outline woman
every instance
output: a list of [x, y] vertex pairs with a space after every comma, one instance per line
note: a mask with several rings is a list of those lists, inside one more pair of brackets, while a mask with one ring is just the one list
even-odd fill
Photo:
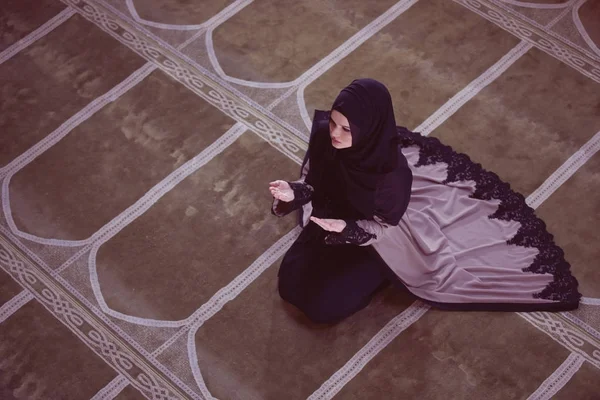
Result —
[[514, 192], [494, 174], [438, 141], [396, 126], [390, 94], [383, 84], [371, 79], [360, 79], [353, 82], [338, 95], [330, 112], [316, 111], [308, 150], [303, 166], [300, 180], [294, 182], [278, 181], [269, 183], [274, 200], [272, 212], [279, 217], [300, 208], [302, 233], [284, 257], [279, 273], [279, 291], [282, 298], [300, 309], [313, 321], [323, 323], [337, 322], [368, 305], [374, 293], [390, 282], [407, 289], [428, 303], [448, 310], [545, 311], [563, 311], [577, 308], [581, 296], [562, 251], [553, 241], [544, 224], [526, 204], [523, 196]]

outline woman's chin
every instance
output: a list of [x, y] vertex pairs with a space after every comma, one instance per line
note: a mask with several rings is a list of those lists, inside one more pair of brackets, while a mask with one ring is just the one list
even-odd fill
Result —
[[333, 148], [340, 149], [340, 150], [346, 148], [351, 146], [346, 146], [342, 143], [338, 142], [332, 140], [331, 143]]

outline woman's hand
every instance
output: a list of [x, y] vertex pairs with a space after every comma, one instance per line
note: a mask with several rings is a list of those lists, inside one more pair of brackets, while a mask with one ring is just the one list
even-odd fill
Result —
[[346, 222], [344, 220], [336, 219], [322, 219], [314, 217], [311, 217], [310, 220], [317, 224], [326, 231], [335, 232], [339, 233], [343, 231], [346, 226]]
[[291, 202], [294, 198], [294, 193], [287, 181], [280, 180], [269, 182], [269, 189], [273, 197], [278, 200], [285, 202]]

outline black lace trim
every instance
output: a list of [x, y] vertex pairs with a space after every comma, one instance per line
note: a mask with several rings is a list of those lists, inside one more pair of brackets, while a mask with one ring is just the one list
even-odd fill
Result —
[[314, 190], [312, 186], [304, 182], [288, 182], [290, 186], [294, 193], [294, 200], [292, 201], [299, 203], [301, 206], [308, 203], [311, 200]]
[[373, 239], [377, 239], [376, 235], [366, 231], [362, 228], [354, 221], [346, 221], [346, 227], [339, 233], [334, 232], [327, 234], [324, 240], [326, 244], [331, 245], [349, 244], [360, 245], [364, 244]]
[[286, 202], [274, 199], [271, 211], [275, 216], [282, 217], [301, 207], [310, 201], [314, 190], [312, 186], [304, 182], [288, 182], [294, 193], [294, 198], [291, 202]]
[[483, 200], [500, 199], [500, 204], [496, 212], [488, 218], [510, 221], [518, 221], [521, 225], [517, 233], [507, 244], [537, 248], [539, 253], [529, 267], [523, 269], [524, 272], [539, 273], [551, 273], [554, 277], [553, 282], [549, 283], [546, 288], [539, 293], [534, 294], [534, 298], [539, 298], [566, 303], [575, 304], [579, 302], [581, 295], [578, 291], [578, 283], [575, 277], [571, 274], [570, 265], [565, 259], [563, 250], [554, 243], [553, 235], [547, 232], [545, 223], [535, 215], [534, 210], [527, 205], [524, 196], [519, 193], [513, 191], [508, 183], [502, 181], [495, 173], [487, 171], [479, 164], [472, 161], [467, 155], [455, 152], [451, 147], [443, 144], [437, 138], [424, 136], [398, 126], [399, 141], [402, 147], [418, 146], [420, 150], [420, 156], [416, 166], [429, 165], [442, 162], [448, 164], [448, 176], [444, 183], [473, 180], [476, 184], [476, 189], [471, 197]]

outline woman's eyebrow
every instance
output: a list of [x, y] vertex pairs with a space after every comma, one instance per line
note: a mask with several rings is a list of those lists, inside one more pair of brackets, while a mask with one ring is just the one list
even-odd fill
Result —
[[[330, 115], [330, 118], [329, 118], [331, 122], [333, 122], [337, 125], [339, 125]], [[350, 126], [347, 126], [341, 125], [343, 128], [350, 129]]]

